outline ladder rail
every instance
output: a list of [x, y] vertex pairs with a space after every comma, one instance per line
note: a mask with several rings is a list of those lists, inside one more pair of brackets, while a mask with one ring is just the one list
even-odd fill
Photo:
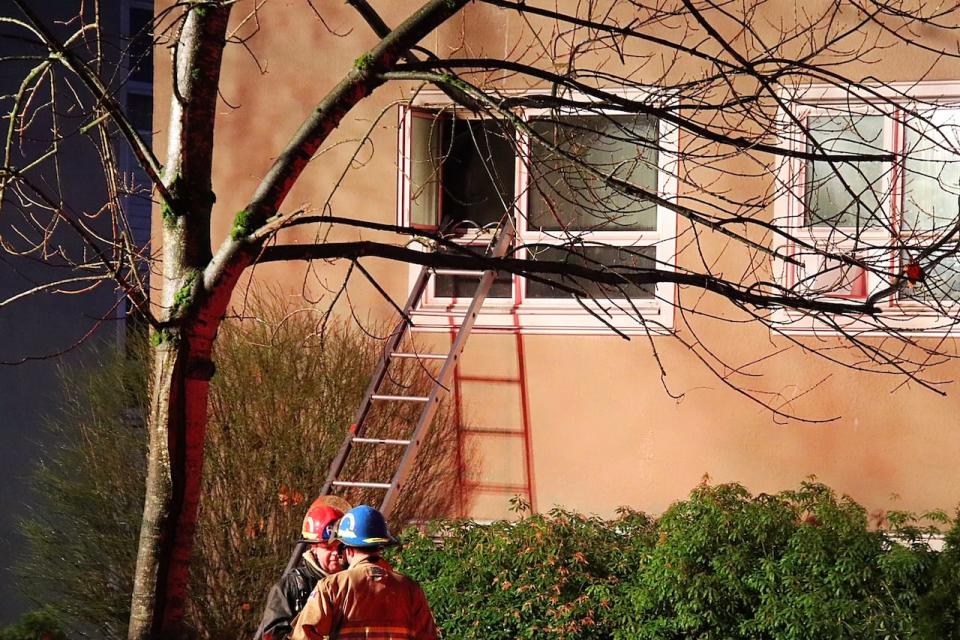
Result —
[[[356, 437], [360, 443], [368, 442], [372, 444], [379, 439], [364, 439], [365, 421], [392, 359], [411, 325], [410, 314], [420, 301], [435, 270], [425, 266], [421, 270], [404, 307], [402, 317], [387, 342], [377, 367], [369, 383], [350, 429], [344, 439], [330, 467], [319, 495], [329, 495], [335, 486], [351, 486], [386, 489], [386, 493], [380, 507], [381, 512], [388, 517], [394, 505], [398, 493], [406, 481], [423, 439], [435, 416], [442, 394], [447, 392], [452, 374], [486, 297], [497, 275], [497, 270], [491, 269], [470, 273], [479, 275], [479, 281], [462, 323], [447, 355], [427, 354], [424, 359], [443, 359], [444, 363], [434, 380], [432, 387], [402, 456], [400, 462], [389, 483], [353, 481], [344, 481], [339, 478], [353, 449]], [[513, 217], [508, 217], [492, 245], [491, 257], [503, 257], [512, 245], [516, 232]], [[284, 571], [284, 576], [294, 569], [308, 546], [302, 542], [297, 544]], [[403, 353], [397, 357], [408, 358], [417, 354]], [[402, 443], [400, 439], [382, 444], [393, 445]]]
[[[431, 425], [443, 394], [449, 390], [449, 385], [462, 351], [476, 321], [485, 299], [497, 275], [497, 270], [484, 270], [482, 276], [454, 340], [447, 358], [436, 377], [427, 402], [409, 439], [411, 443], [405, 450], [385, 496], [379, 508], [385, 517], [389, 517], [400, 489], [405, 483], [427, 431]], [[494, 243], [492, 257], [503, 257], [512, 245], [515, 237], [515, 227], [512, 218], [508, 217], [507, 222]]]
[[[363, 425], [372, 405], [372, 398], [385, 376], [390, 363], [391, 352], [395, 351], [409, 327], [409, 312], [417, 305], [425, 290], [430, 277], [429, 269], [423, 268], [420, 273], [408, 297], [404, 310], [405, 317], [401, 317], [385, 346], [383, 354], [365, 392], [364, 398], [354, 417], [355, 430], [348, 431], [331, 465], [319, 495], [326, 495], [330, 493], [334, 482], [342, 470], [351, 451], [354, 436], [363, 434]], [[286, 575], [296, 567], [307, 548], [307, 543], [297, 542], [282, 575]]]
[[354, 429], [348, 432], [329, 470], [320, 494], [325, 495], [329, 494], [335, 480], [343, 469], [352, 447], [353, 436], [362, 436], [365, 429], [365, 420], [372, 405], [372, 400], [385, 376], [391, 361], [392, 354], [400, 344], [409, 327], [409, 313], [417, 305], [423, 294], [430, 277], [429, 269], [424, 268], [419, 275], [404, 307], [404, 313], [408, 316], [401, 318], [386, 345], [375, 372], [369, 383], [353, 421]]

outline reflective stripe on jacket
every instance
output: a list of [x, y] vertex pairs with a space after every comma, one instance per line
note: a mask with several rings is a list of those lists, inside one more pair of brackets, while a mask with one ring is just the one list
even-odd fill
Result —
[[344, 571], [326, 578], [320, 582], [295, 621], [292, 640], [320, 640], [326, 638], [341, 640], [437, 640], [438, 635], [429, 606], [422, 590], [416, 582], [396, 572], [383, 560], [363, 559]]

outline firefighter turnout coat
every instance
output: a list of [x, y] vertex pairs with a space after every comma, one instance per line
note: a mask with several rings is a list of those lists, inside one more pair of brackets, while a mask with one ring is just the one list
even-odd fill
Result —
[[415, 581], [393, 570], [387, 562], [378, 558], [364, 558], [343, 572], [325, 578], [317, 586], [294, 623], [293, 640], [319, 640], [328, 638], [340, 640], [437, 640], [438, 633], [424, 593]]
[[307, 552], [293, 571], [284, 575], [271, 589], [268, 595], [261, 623], [254, 640], [287, 640], [293, 628], [293, 619], [303, 607], [316, 584], [327, 575], [312, 559]]

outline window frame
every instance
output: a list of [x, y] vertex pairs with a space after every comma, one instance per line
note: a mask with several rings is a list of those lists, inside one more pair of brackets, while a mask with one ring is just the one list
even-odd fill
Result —
[[[906, 265], [903, 255], [894, 248], [878, 248], [883, 242], [921, 236], [933, 241], [936, 234], [912, 232], [904, 228], [902, 221], [906, 197], [906, 172], [901, 154], [906, 148], [905, 106], [921, 100], [925, 110], [936, 108], [960, 113], [960, 82], [897, 83], [868, 89], [852, 89], [859, 103], [853, 111], [883, 117], [883, 152], [898, 154], [884, 170], [883, 198], [880, 209], [882, 220], [889, 228], [878, 227], [855, 234], [855, 227], [807, 226], [803, 218], [807, 193], [807, 160], [781, 156], [776, 179], [779, 192], [774, 201], [774, 224], [792, 236], [815, 246], [860, 253], [878, 265], [883, 265], [891, 275], [902, 273]], [[936, 301], [945, 313], [897, 292], [878, 302], [885, 326], [909, 336], [960, 336], [960, 326], [955, 326], [960, 309], [960, 299]], [[781, 95], [782, 101], [793, 105], [793, 113], [806, 126], [809, 117], [852, 110], [850, 91], [830, 86], [809, 86], [795, 93]], [[838, 329], [798, 311], [779, 308], [772, 317], [781, 332], [789, 334], [838, 335]], [[790, 151], [806, 150], [798, 127], [781, 110], [777, 116], [782, 145]], [[863, 293], [859, 295], [825, 294], [823, 299], [862, 300], [892, 283], [890, 278], [868, 271], [864, 274]], [[799, 284], [798, 266], [781, 258], [774, 258], [773, 263], [775, 280], [788, 289]], [[835, 318], [843, 330], [866, 336], [885, 334], [869, 319]], [[805, 249], [792, 239], [777, 235], [772, 247], [776, 255], [802, 256]], [[835, 233], [850, 233], [851, 237], [837, 240]], [[859, 240], [864, 241], [870, 246], [858, 249]]]
[[[675, 285], [671, 283], [657, 283], [653, 298], [581, 300], [582, 304], [572, 298], [531, 298], [526, 296], [526, 278], [513, 276], [512, 296], [504, 298], [486, 297], [474, 330], [511, 330], [525, 333], [610, 334], [610, 327], [585, 309], [583, 305], [600, 315], [618, 330], [628, 334], [665, 334], [673, 329]], [[398, 143], [398, 217], [400, 225], [411, 226], [411, 118], [420, 113], [447, 111], [455, 116], [467, 114], [452, 104], [447, 96], [438, 92], [421, 92], [409, 103], [400, 105]], [[592, 241], [608, 247], [655, 247], [658, 268], [672, 271], [675, 260], [676, 213], [662, 205], [657, 205], [657, 228], [652, 231], [585, 231], [583, 237], [587, 245]], [[565, 238], [562, 231], [529, 230], [527, 217], [530, 177], [527, 162], [530, 157], [530, 141], [525, 132], [518, 128], [514, 161], [514, 201], [512, 205], [516, 215], [518, 244], [560, 244]], [[412, 317], [417, 329], [449, 331], [451, 326], [458, 324], [470, 303], [471, 298], [441, 297], [434, 294], [433, 278]], [[676, 202], [679, 128], [659, 118], [659, 144], [657, 180], [658, 194], [669, 202]], [[489, 233], [469, 233], [457, 240], [468, 244], [487, 245]], [[547, 109], [525, 109], [521, 117], [526, 122], [555, 111]], [[649, 98], [648, 91], [610, 91], [631, 99]], [[420, 266], [410, 265], [408, 288], [412, 287], [420, 271]], [[530, 95], [547, 91], [516, 91], [512, 95]], [[527, 256], [527, 250], [521, 247], [515, 255], [522, 258]], [[422, 250], [430, 250], [426, 243], [414, 243]], [[605, 114], [616, 115], [622, 112], [604, 110]], [[587, 100], [585, 96], [575, 95], [574, 99]], [[438, 217], [443, 215], [438, 205]]]

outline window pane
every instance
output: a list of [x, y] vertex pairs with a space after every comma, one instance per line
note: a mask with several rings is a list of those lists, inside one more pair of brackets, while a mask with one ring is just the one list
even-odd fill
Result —
[[[530, 164], [531, 179], [528, 208], [529, 227], [547, 230], [591, 230], [628, 231], [653, 230], [657, 229], [656, 204], [619, 192], [569, 158], [533, 140]], [[533, 120], [530, 127], [553, 146], [588, 165], [653, 193], [657, 193], [658, 121], [653, 117], [620, 115], [612, 116], [565, 116], [554, 120]]]
[[960, 111], [946, 111], [927, 115], [924, 122], [914, 119], [905, 123], [906, 163], [903, 209], [903, 232], [943, 230], [956, 220], [960, 206], [960, 134]]
[[[812, 161], [807, 165], [806, 224], [816, 227], [846, 227], [861, 228], [880, 224], [880, 192], [886, 167], [882, 162], [853, 162], [833, 161], [834, 168], [826, 161]], [[827, 154], [883, 154], [883, 116], [869, 116], [841, 115], [809, 117], [807, 124], [809, 132]], [[819, 151], [812, 143], [807, 148], [812, 152]]]
[[144, 82], [152, 83], [153, 75], [153, 14], [150, 9], [133, 7], [129, 11], [129, 29], [127, 49], [130, 73], [131, 79]]
[[410, 221], [412, 225], [436, 227], [438, 223], [439, 215], [439, 192], [440, 164], [443, 136], [443, 128], [447, 120], [437, 114], [415, 112], [411, 115], [410, 146]]
[[128, 90], [126, 102], [126, 114], [134, 128], [142, 135], [149, 137], [152, 135], [153, 124], [152, 123], [152, 95], [138, 93]]
[[[475, 275], [460, 275], [440, 274], [434, 275], [434, 295], [438, 297], [472, 298], [475, 292], [483, 271], [477, 271]], [[495, 277], [487, 297], [492, 298], [511, 298], [513, 294], [513, 275], [508, 272], [500, 272]], [[485, 254], [486, 245], [467, 245], [478, 254]], [[456, 253], [449, 247], [438, 247], [437, 253]]]
[[[615, 267], [624, 267], [630, 269], [654, 268], [656, 251], [653, 246], [637, 247], [588, 246], [571, 249], [558, 247], [545, 248], [537, 253], [534, 259], [563, 262], [573, 265], [585, 266], [600, 270], [609, 269], [616, 272]], [[648, 299], [653, 298], [655, 289], [654, 284], [636, 285], [625, 281], [619, 286], [595, 283], [572, 277], [552, 274], [542, 274], [542, 278], [582, 290], [590, 297], [599, 298], [617, 298]], [[573, 298], [572, 294], [555, 288], [551, 285], [527, 279], [527, 298]]]
[[[450, 298], [454, 297], [461, 298], [471, 298], [475, 292], [482, 272], [477, 272], [477, 276], [457, 275], [435, 275], [435, 282], [434, 295], [438, 297]], [[504, 272], [497, 274], [486, 297], [491, 298], [511, 298], [513, 294], [513, 278], [511, 273]]]
[[441, 151], [442, 158], [442, 197], [441, 204], [442, 226], [448, 228], [463, 224], [480, 227], [498, 223], [514, 201], [515, 148], [513, 127], [503, 121], [450, 119], [446, 128]]
[[[867, 273], [864, 267], [826, 256], [820, 253], [802, 251], [793, 256], [803, 264], [797, 271], [797, 287], [802, 295], [814, 295], [830, 297], [857, 298], [861, 299], [867, 296]], [[855, 254], [854, 257], [864, 260], [864, 256]]]
[[[953, 255], [946, 255], [935, 266], [926, 265], [927, 272], [923, 281], [915, 284], [913, 288], [906, 287], [901, 290], [901, 297], [927, 303], [960, 301], [960, 257]], [[934, 261], [937, 257], [931, 257]]]

